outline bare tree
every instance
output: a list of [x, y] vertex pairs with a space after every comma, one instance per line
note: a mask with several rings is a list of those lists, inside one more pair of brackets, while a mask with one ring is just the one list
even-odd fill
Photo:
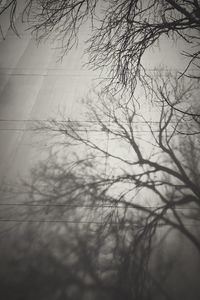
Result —
[[[200, 5], [198, 0], [187, 1], [161, 0], [150, 0], [146, 1], [140, 0], [101, 1], [95, 0], [71, 1], [44, 0], [46, 1], [28, 0], [23, 12], [23, 18], [28, 20], [32, 29], [36, 32], [38, 38], [45, 38], [52, 34], [56, 34], [63, 42], [64, 51], [71, 49], [77, 42], [77, 34], [82, 25], [89, 19], [92, 25], [91, 38], [89, 41], [90, 65], [94, 68], [100, 68], [109, 67], [110, 76], [111, 80], [121, 84], [126, 87], [133, 84], [136, 75], [140, 74], [143, 56], [150, 47], [156, 46], [162, 36], [175, 42], [179, 40], [184, 41], [191, 50], [186, 50], [182, 49], [182, 54], [188, 58], [188, 64], [186, 69], [182, 73], [195, 78], [199, 78], [199, 39], [200, 17]], [[0, 11], [1, 16], [6, 10], [10, 9], [10, 21], [11, 27], [16, 33], [15, 22], [15, 14], [18, 0], [10, 0], [3, 5]], [[197, 73], [193, 74], [189, 71], [191, 67], [196, 69]]]
[[[130, 91], [132, 96], [136, 87], [138, 79], [144, 81], [148, 76], [152, 76], [145, 67], [143, 60], [144, 55], [152, 48], [157, 47], [162, 38], [177, 43], [180, 41], [186, 46], [179, 51], [187, 60], [187, 65], [184, 70], [179, 69], [179, 78], [185, 76], [190, 78], [198, 83], [199, 75], [199, 60], [200, 56], [199, 47], [200, 9], [199, 1], [150, 0], [146, 1], [140, 0], [101, 1], [97, 0], [70, 1], [44, 0], [46, 1], [28, 0], [22, 12], [22, 19], [28, 22], [30, 28], [38, 41], [52, 36], [61, 41], [61, 48], [65, 54], [78, 44], [78, 35], [84, 24], [87, 23], [87, 32], [89, 28], [86, 50], [88, 57], [88, 64], [90, 68], [97, 69], [106, 71], [103, 80], [108, 92], [119, 91], [125, 92]], [[18, 0], [10, 0], [0, 7], [0, 16], [4, 14], [6, 11], [10, 11], [10, 26], [17, 33], [15, 22], [16, 9], [18, 4]], [[195, 119], [199, 123], [199, 112], [197, 108], [191, 106], [191, 110], [175, 108], [184, 114], [186, 113]], [[171, 107], [175, 104], [166, 96], [165, 100]], [[188, 98], [188, 104], [192, 105], [190, 97]]]
[[[162, 88], [156, 80], [157, 88], [153, 85], [146, 85], [144, 92], [144, 98], [148, 90], [157, 105], [158, 117], [152, 121], [146, 118], [144, 113], [139, 114], [136, 108], [136, 99], [131, 98], [128, 102], [111, 95], [98, 93], [98, 100], [93, 106], [92, 102], [88, 102], [89, 108], [88, 116], [89, 120], [85, 123], [69, 120], [59, 122], [55, 120], [47, 124], [41, 124], [41, 128], [49, 130], [55, 134], [63, 134], [67, 139], [62, 145], [75, 152], [74, 156], [68, 156], [67, 164], [62, 166], [66, 176], [63, 182], [64, 186], [64, 193], [61, 186], [52, 185], [52, 189], [61, 197], [68, 195], [70, 204], [92, 206], [103, 209], [103, 224], [115, 222], [123, 216], [124, 222], [128, 222], [132, 217], [131, 211], [141, 211], [145, 215], [143, 228], [160, 227], [167, 225], [179, 231], [191, 241], [196, 248], [200, 251], [200, 241], [192, 229], [193, 221], [198, 219], [200, 198], [198, 157], [199, 149], [199, 140], [198, 135], [181, 135], [182, 131], [187, 129], [189, 123], [191, 127], [191, 117], [178, 112], [166, 103], [165, 92], [169, 95], [186, 95], [189, 90], [185, 85], [185, 90], [178, 91], [175, 84], [177, 80], [171, 76], [164, 80]], [[53, 174], [50, 173], [50, 179], [60, 173], [56, 166], [46, 170], [52, 170]], [[193, 124], [199, 133], [199, 124], [193, 120]], [[66, 180], [70, 183], [69, 187], [65, 187]], [[78, 156], [80, 145], [82, 154]], [[88, 195], [84, 200], [81, 195]], [[121, 214], [117, 211], [120, 206]], [[94, 196], [94, 190], [98, 197]], [[138, 101], [143, 103], [144, 99]], [[48, 203], [48, 192], [46, 200]], [[197, 168], [194, 170], [194, 163]], [[142, 98], [141, 89], [140, 96]]]

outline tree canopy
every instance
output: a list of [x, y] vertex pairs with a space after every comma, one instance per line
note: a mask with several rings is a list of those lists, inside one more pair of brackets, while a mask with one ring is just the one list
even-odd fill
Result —
[[[23, 19], [29, 21], [31, 30], [36, 33], [38, 39], [44, 38], [54, 34], [63, 41], [63, 49], [65, 53], [74, 46], [78, 40], [78, 33], [84, 22], [89, 20], [91, 25], [90, 38], [88, 42], [88, 48], [90, 55], [90, 59], [89, 64], [94, 68], [105, 68], [109, 67], [110, 76], [111, 80], [126, 86], [132, 84], [136, 75], [141, 72], [142, 60], [143, 56], [150, 47], [156, 46], [162, 37], [176, 42], [182, 40], [186, 45], [188, 49], [181, 49], [181, 54], [188, 58], [187, 68], [181, 72], [190, 76], [199, 78], [199, 59], [200, 55], [199, 48], [200, 12], [200, 4], [198, 0], [185, 1], [181, 0], [177, 1], [173, 0], [150, 0], [146, 1], [142, 0], [111, 0], [107, 1], [93, 0], [71, 1], [57, 0], [52, 1], [50, 0], [41, 1], [35, 0], [27, 0], [23, 12]], [[15, 20], [16, 8], [18, 4], [18, 0], [10, 0], [0, 9], [0, 16], [8, 9], [10, 12], [10, 21], [11, 27], [16, 33]], [[195, 74], [189, 71], [191, 68], [195, 68], [197, 72]]]
[[[200, 252], [200, 242], [188, 227], [187, 218], [191, 221], [198, 219], [200, 193], [199, 186], [199, 123], [189, 116], [184, 116], [166, 103], [165, 97], [174, 93], [178, 96], [190, 94], [190, 90], [187, 85], [183, 85], [181, 91], [175, 75], [169, 74], [167, 80], [160, 75], [161, 81], [155, 80], [157, 87], [151, 82], [140, 93], [141, 101], [144, 101], [147, 89], [157, 103], [157, 118], [153, 120], [138, 111], [135, 98], [127, 101], [109, 94], [97, 94], [98, 99], [94, 100], [93, 104], [89, 103], [88, 118], [86, 124], [71, 120], [60, 122], [55, 120], [41, 125], [40, 129], [47, 130], [56, 134], [62, 134], [67, 138], [62, 147], [67, 146], [68, 151], [73, 152], [74, 147], [82, 147], [82, 154], [67, 160], [67, 165], [63, 166], [63, 171], [68, 177], [68, 170], [73, 166], [73, 175], [71, 184], [67, 192], [73, 204], [82, 201], [82, 194], [88, 195], [87, 201], [81, 204], [96, 205], [102, 203], [111, 205], [115, 211], [121, 203], [125, 210], [129, 206], [143, 212], [146, 216], [145, 221], [147, 228], [151, 228], [150, 224], [157, 226], [168, 225], [184, 234], [195, 246]], [[197, 132], [189, 135], [191, 123]], [[182, 213], [186, 206], [188, 210], [186, 219]], [[57, 168], [53, 165], [52, 170], [57, 177]], [[62, 189], [59, 185], [57, 192], [62, 195]], [[112, 211], [108, 218], [116, 218]], [[94, 190], [98, 197], [93, 197]], [[105, 157], [105, 165], [101, 165]], [[56, 186], [52, 184], [54, 192]], [[43, 188], [44, 184], [38, 184]], [[146, 98], [147, 104], [150, 99]], [[83, 152], [85, 146], [87, 151]], [[125, 220], [128, 221], [126, 214]]]

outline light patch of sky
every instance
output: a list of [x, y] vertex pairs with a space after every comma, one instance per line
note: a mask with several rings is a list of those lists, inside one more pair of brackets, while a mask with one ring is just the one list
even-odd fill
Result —
[[173, 41], [166, 36], [160, 38], [158, 43], [152, 47], [144, 54], [142, 62], [147, 69], [152, 69], [160, 67], [165, 67], [169, 69], [176, 70], [183, 70], [187, 67], [188, 59], [182, 55], [181, 56], [181, 52], [187, 49], [187, 45], [185, 41], [179, 41], [181, 40]]
[[[0, 138], [1, 142], [0, 153], [0, 161], [1, 177], [15, 178], [20, 174], [28, 171], [35, 162], [41, 158], [41, 148], [38, 154], [33, 143], [33, 134], [29, 130], [30, 124], [22, 120], [31, 120], [52, 118], [53, 117], [60, 118], [60, 113], [67, 118], [69, 117], [77, 119], [83, 115], [83, 111], [81, 107], [81, 100], [84, 96], [89, 88], [92, 80], [96, 76], [93, 72], [82, 68], [83, 58], [83, 47], [81, 40], [78, 47], [60, 60], [61, 51], [55, 41], [50, 40], [38, 45], [31, 38], [30, 32], [25, 31], [26, 25], [21, 23], [19, 18], [16, 25], [21, 37], [20, 39], [9, 29], [6, 33], [6, 40], [1, 40], [0, 47], [0, 76], [1, 80], [0, 85], [1, 96], [0, 107], [1, 127]], [[87, 35], [87, 27], [82, 34], [83, 40]], [[43, 146], [47, 145], [45, 140]], [[14, 121], [19, 120], [20, 122]]]

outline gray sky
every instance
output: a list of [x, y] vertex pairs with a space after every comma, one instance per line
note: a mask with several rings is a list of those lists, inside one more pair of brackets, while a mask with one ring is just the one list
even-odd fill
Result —
[[[5, 18], [3, 19], [5, 40], [1, 39], [0, 44], [0, 150], [0, 178], [8, 177], [12, 178], [26, 170], [40, 157], [34, 144], [33, 135], [29, 130], [31, 123], [22, 120], [46, 119], [53, 117], [59, 117], [58, 112], [63, 111], [66, 115], [77, 119], [81, 117], [81, 111], [80, 100], [90, 87], [92, 82], [96, 75], [92, 72], [82, 68], [83, 61], [82, 57], [83, 53], [83, 47], [80, 40], [80, 45], [77, 49], [72, 51], [60, 61], [60, 50], [55, 48], [57, 45], [51, 41], [37, 45], [31, 38], [30, 32], [25, 31], [25, 25], [22, 26], [21, 22], [17, 20], [17, 25], [20, 32], [20, 39], [10, 30], [7, 31]], [[87, 31], [85, 31], [85, 38], [87, 35]], [[39, 150], [41, 154], [41, 146]]]

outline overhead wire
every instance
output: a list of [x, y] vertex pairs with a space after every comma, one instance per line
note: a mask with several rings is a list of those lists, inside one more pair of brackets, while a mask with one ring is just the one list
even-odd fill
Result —
[[[53, 120], [49, 119], [8, 119], [0, 118], [0, 122], [50, 122]], [[63, 120], [54, 118], [53, 121], [60, 123], [83, 123], [99, 124], [99, 122], [94, 120], [77, 120], [79, 119], [71, 120]], [[158, 124], [161, 122], [159, 121], [154, 121], [150, 120], [148, 121], [134, 121], [133, 124]], [[107, 120], [109, 121], [104, 121], [104, 123], [108, 123], [110, 124], [115, 123], [114, 121], [110, 120], [111, 121]], [[120, 122], [124, 124], [128, 124], [128, 122], [120, 121]], [[169, 122], [171, 123], [175, 123], [176, 124], [178, 122], [174, 121]]]
[[[117, 221], [110, 222], [104, 221], [102, 224], [102, 221], [80, 221], [63, 219], [53, 219], [28, 219], [30, 220], [22, 219], [8, 219], [4, 218], [6, 219], [0, 219], [0, 222], [5, 222], [24, 223], [59, 223], [78, 224], [91, 224], [108, 226], [109, 225], [117, 225], [124, 224], [124, 220], [123, 222], [115, 222]], [[200, 227], [200, 224], [192, 224], [187, 223], [182, 225], [182, 226], [191, 227]], [[145, 225], [134, 224], [130, 224], [133, 225], [136, 227], [144, 227]], [[162, 226], [169, 226], [169, 224], [162, 224]], [[128, 225], [128, 222], [127, 223]]]
[[[87, 127], [92, 127], [95, 123], [98, 127], [102, 125], [97, 122], [99, 121], [89, 120], [59, 120], [53, 119], [55, 122], [63, 124], [77, 124], [77, 123], [81, 125], [83, 129], [79, 128], [74, 129], [78, 132], [85, 132], [86, 130], [90, 132], [100, 132], [104, 131], [100, 128], [101, 129], [92, 129]], [[51, 122], [51, 120], [45, 119], [0, 119], [0, 122], [4, 123], [8, 122], [13, 123], [28, 123]], [[10, 128], [0, 127], [0, 131], [38, 131], [41, 129], [35, 128]], [[158, 124], [161, 122], [157, 121], [146, 121], [148, 122], [142, 121], [134, 121], [133, 124], [147, 125], [152, 124]], [[155, 130], [151, 129], [147, 130], [141, 129], [135, 129], [134, 132], [141, 132], [146, 133], [155, 132], [159, 132], [159, 130]], [[115, 124], [115, 122], [113, 121], [105, 121], [104, 123], [109, 125], [111, 124]], [[65, 131], [65, 129], [57, 129], [58, 132]], [[123, 122], [120, 123], [124, 124], [128, 124], [128, 122], [121, 121]], [[171, 124], [176, 124], [177, 122], [170, 121]], [[174, 131], [172, 130], [168, 130], [169, 133]], [[85, 127], [82, 125], [86, 124], [86, 126]], [[50, 129], [54, 130], [54, 127]]]
[[[44, 204], [38, 203], [40, 204], [30, 203], [7, 203], [3, 202], [5, 203], [0, 203], [0, 206], [16, 206], [35, 207], [61, 207], [80, 208], [100, 208], [103, 206], [101, 205], [96, 205], [94, 204], [90, 205], [74, 204]], [[130, 208], [134, 209], [134, 204], [114, 205], [116, 204], [110, 205], [112, 204], [104, 204], [103, 207], [106, 208]], [[157, 209], [161, 209], [163, 208], [162, 206], [154, 205], [142, 205], [142, 207], [147, 208]], [[173, 207], [173, 209], [188, 210], [197, 210], [197, 208], [193, 207]]]

